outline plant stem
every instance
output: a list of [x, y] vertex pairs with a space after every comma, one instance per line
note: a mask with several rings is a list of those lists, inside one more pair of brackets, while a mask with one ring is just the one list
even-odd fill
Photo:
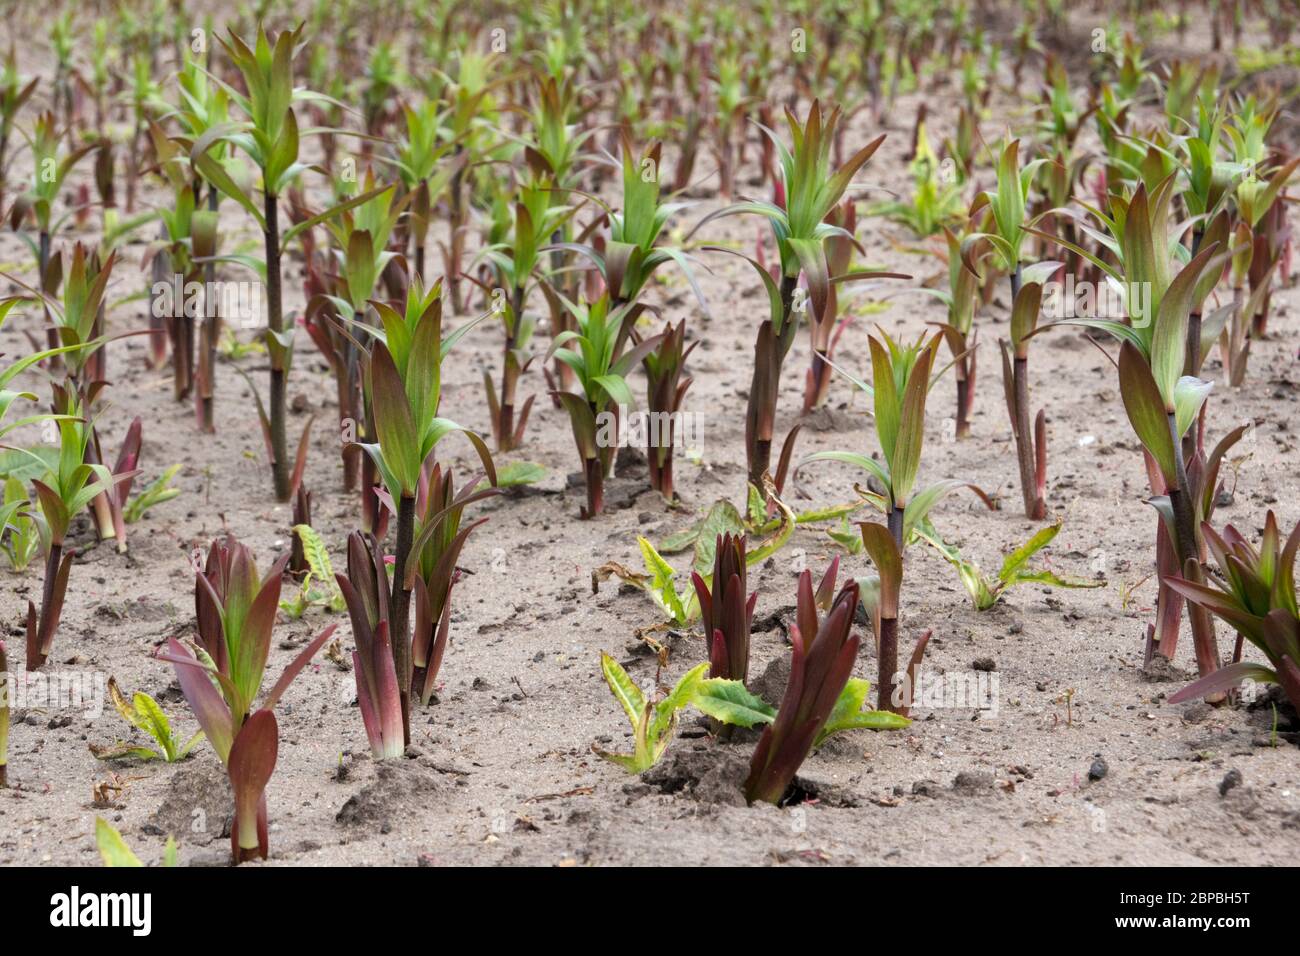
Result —
[[47, 556], [37, 634], [38, 642], [34, 649], [29, 648], [28, 659], [25, 666], [28, 672], [37, 670], [45, 664], [48, 654], [44, 632], [50, 630], [49, 640], [52, 640], [53, 628], [57, 627], [57, 620], [51, 622], [50, 617], [58, 600], [56, 592], [63, 549], [63, 542], [51, 543]]
[[956, 439], [963, 439], [969, 437], [970, 431], [969, 416], [971, 395], [970, 394], [970, 381], [960, 363], [956, 383], [956, 400], [957, 404], [955, 434]]
[[649, 470], [652, 489], [657, 491], [670, 502], [674, 496], [673, 459], [674, 451], [670, 444], [661, 464], [658, 460], [659, 449], [650, 448], [648, 458]]
[[1181, 438], [1178, 432], [1175, 413], [1171, 412], [1167, 414], [1168, 428], [1173, 440], [1176, 486], [1167, 490], [1174, 516], [1175, 547], [1180, 567], [1190, 558], [1198, 557], [1191, 500], [1188, 492], [1186, 470]]
[[[797, 330], [797, 323], [793, 321], [792, 310], [793, 295], [798, 282], [798, 276], [783, 276], [780, 288], [782, 308], [782, 329], [779, 337], [773, 336], [772, 347], [775, 353], [769, 357], [761, 355], [762, 348], [756, 344], [753, 374], [751, 385], [749, 417], [755, 432], [747, 450], [749, 454], [748, 469], [749, 482], [761, 489], [763, 476], [770, 469], [772, 439], [779, 395], [781, 365]], [[759, 341], [763, 341], [764, 333], [760, 329]], [[770, 396], [765, 400], [758, 397], [765, 394]], [[769, 375], [773, 378], [771, 382], [766, 381]]]
[[[448, 282], [450, 289], [453, 313], [460, 314], [462, 307], [462, 300], [459, 274], [463, 237], [461, 226], [464, 215], [462, 197], [464, 173], [464, 164], [458, 166], [451, 179], [448, 205], [450, 234], [449, 239], [450, 257]], [[453, 153], [458, 160], [465, 148], [459, 144]]]
[[[215, 433], [214, 413], [216, 353], [220, 329], [219, 309], [210, 307], [205, 293], [205, 311], [199, 334], [199, 379], [197, 396], [200, 413], [200, 426], [205, 433]], [[207, 262], [204, 267], [205, 290], [212, 290], [215, 279], [215, 263]], [[219, 197], [217, 188], [210, 185], [207, 196], [207, 207], [210, 212], [217, 212]], [[219, 297], [214, 296], [214, 300], [219, 303]]]
[[1014, 428], [1023, 499], [1026, 517], [1035, 520], [1045, 517], [1045, 503], [1038, 494], [1034, 435], [1030, 425], [1027, 358], [1017, 357], [1013, 360], [1013, 389], [1015, 400], [1015, 418]]
[[[878, 655], [877, 696], [877, 709], [898, 712], [900, 708], [892, 701], [898, 667], [897, 604], [896, 599], [893, 616], [881, 614]], [[886, 525], [900, 556], [903, 554], [904, 520], [904, 510], [891, 505], [886, 517]]]
[[404, 586], [409, 553], [414, 539], [415, 497], [403, 495], [398, 501], [397, 530], [392, 588], [393, 610], [391, 637], [395, 667], [398, 683], [402, 714], [404, 745], [410, 745], [410, 701], [413, 673], [412, 656], [408, 628], [411, 591]]
[[520, 372], [518, 364], [512, 354], [515, 346], [516, 332], [522, 319], [522, 311], [524, 300], [524, 288], [517, 287], [512, 290], [511, 305], [513, 320], [512, 324], [507, 330], [505, 343], [501, 390], [500, 418], [498, 424], [497, 446], [499, 451], [509, 451], [516, 447], [514, 432], [514, 409], [517, 384]]
[[[285, 412], [289, 353], [280, 354], [279, 341], [272, 341], [267, 343], [270, 360], [270, 399], [269, 408], [274, 492], [277, 500], [283, 502], [289, 499], [289, 467], [287, 449]], [[280, 238], [278, 228], [278, 197], [267, 192], [265, 196], [265, 244], [267, 275], [267, 297], [269, 329], [272, 339], [283, 332]]]
[[[356, 347], [351, 338], [344, 336], [341, 360], [343, 367], [338, 383], [340, 426], [347, 420], [351, 420], [354, 433], [360, 426], [360, 407], [362, 400], [360, 383], [361, 375]], [[359, 458], [369, 456], [355, 454], [345, 445], [343, 449], [343, 485], [345, 493], [355, 491], [357, 484], [360, 464]], [[359, 324], [364, 320], [362, 313], [354, 313], [354, 323]]]
[[1189, 313], [1188, 321], [1184, 375], [1198, 376], [1201, 362], [1200, 353], [1200, 343], [1202, 331], [1202, 313], [1199, 309]]
[[[110, 540], [117, 537], [113, 511], [113, 504], [109, 499], [109, 495], [116, 496], [118, 489], [115, 485], [96, 495], [92, 502], [91, 509], [94, 513], [97, 535], [101, 541]], [[91, 433], [90, 439], [86, 445], [84, 460], [87, 465], [103, 465], [98, 436], [93, 424], [89, 426]], [[119, 540], [118, 552], [126, 551], [125, 541]]]
[[894, 679], [898, 668], [897, 618], [882, 616], [880, 621], [879, 664], [877, 687], [877, 710], [896, 712], [900, 709], [893, 702]]
[[599, 457], [584, 459], [585, 479], [587, 498], [587, 508], [583, 518], [591, 518], [602, 513], [603, 509], [603, 491], [604, 469], [603, 463]]

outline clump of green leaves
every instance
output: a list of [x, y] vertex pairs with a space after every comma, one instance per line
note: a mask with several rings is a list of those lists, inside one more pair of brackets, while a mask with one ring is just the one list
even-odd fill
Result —
[[[991, 209], [993, 221], [989, 231], [968, 234], [962, 242], [962, 256], [969, 264], [977, 250], [985, 243], [993, 245], [1000, 268], [1011, 276], [1013, 298], [1018, 290], [1023, 243], [1029, 233], [1026, 222], [1026, 210], [1029, 192], [1037, 169], [1044, 160], [1035, 160], [1021, 167], [1019, 153], [1020, 141], [1008, 138], [1004, 143], [998, 159], [996, 189], [979, 193], [969, 212], [974, 215], [986, 206]], [[978, 271], [971, 265], [972, 271]]]
[[114, 677], [109, 677], [108, 688], [110, 698], [120, 715], [131, 725], [149, 735], [158, 746], [157, 751], [152, 747], [120, 742], [112, 747], [101, 747], [91, 744], [90, 749], [96, 758], [103, 760], [134, 758], [144, 760], [161, 759], [169, 763], [185, 759], [203, 736], [202, 729], [185, 741], [173, 733], [170, 721], [155, 699], [143, 691], [136, 692], [128, 703]]
[[924, 238], [935, 234], [961, 217], [963, 210], [962, 188], [955, 174], [955, 164], [952, 172], [940, 163], [928, 139], [924, 122], [920, 122], [917, 129], [916, 150], [911, 166], [914, 184], [911, 201], [896, 200], [875, 204], [869, 211], [907, 226], [917, 237]]
[[279, 606], [290, 618], [299, 619], [311, 606], [323, 606], [334, 612], [345, 610], [346, 604], [343, 595], [339, 588], [326, 546], [318, 533], [307, 524], [294, 525], [293, 532], [300, 542], [308, 570], [302, 579], [297, 597], [291, 601], [280, 601]]
[[917, 527], [916, 534], [957, 569], [960, 580], [970, 595], [976, 609], [982, 611], [992, 608], [1008, 589], [1019, 584], [1039, 583], [1066, 588], [1097, 588], [1106, 586], [1105, 580], [1085, 580], [1060, 575], [1050, 570], [1028, 566], [1032, 557], [1048, 545], [1061, 530], [1062, 522], [1058, 520], [1036, 532], [1030, 539], [1006, 555], [996, 575], [991, 578], [982, 572], [978, 565], [966, 559], [957, 547], [944, 541], [927, 520]]
[[634, 749], [631, 754], [611, 753], [593, 746], [593, 752], [633, 773], [639, 774], [653, 766], [665, 751], [678, 722], [678, 712], [691, 703], [709, 667], [707, 663], [699, 664], [686, 673], [665, 697], [657, 702], [646, 696], [612, 656], [602, 652], [601, 668], [605, 681], [628, 717], [633, 731]]
[[22, 481], [11, 476], [5, 479], [3, 503], [0, 507], [0, 549], [6, 556], [13, 572], [22, 572], [26, 569], [39, 550], [44, 530], [43, 520], [38, 511], [34, 511]]
[[63, 414], [57, 422], [60, 445], [57, 466], [33, 482], [49, 536], [46, 546], [46, 571], [39, 616], [34, 602], [28, 601], [27, 632], [27, 667], [29, 671], [37, 669], [44, 664], [51, 650], [63, 606], [74, 553], [69, 549], [65, 554], [64, 545], [72, 519], [98, 495], [111, 490], [116, 482], [124, 480], [134, 473], [114, 476], [103, 464], [87, 464], [87, 448], [92, 440], [92, 426], [81, 417], [83, 408], [74, 393], [64, 392]]
[[[592, 572], [593, 594], [601, 581], [614, 577], [645, 592], [675, 626], [686, 627], [701, 615], [701, 606], [696, 583], [678, 588], [676, 571], [648, 539], [637, 537], [645, 569], [644, 573], [635, 572], [617, 562], [607, 562]], [[691, 579], [698, 576], [705, 589], [712, 589], [715, 571], [715, 549], [719, 536], [730, 534], [733, 540], [739, 535], [757, 532], [758, 526], [747, 524], [729, 501], [716, 502], [701, 522], [680, 537], [689, 539], [690, 543], [671, 542], [675, 552], [694, 545]], [[745, 549], [744, 558], [746, 567], [762, 562], [782, 548], [793, 533], [796, 522], [794, 514], [782, 500], [773, 493], [768, 496], [777, 515], [771, 524], [760, 528], [766, 535], [755, 547]], [[763, 499], [757, 499], [757, 516], [764, 516]]]
[[150, 509], [174, 498], [181, 494], [181, 489], [171, 486], [171, 481], [181, 469], [183, 465], [175, 464], [166, 469], [160, 476], [148, 485], [133, 498], [128, 501], [123, 512], [125, 522], [129, 524], [140, 521]]
[[631, 328], [641, 310], [640, 304], [612, 305], [607, 293], [590, 305], [580, 306], [564, 300], [577, 326], [556, 335], [546, 358], [554, 357], [573, 370], [579, 391], [558, 391], [553, 394], [568, 412], [575, 441], [583, 465], [587, 502], [580, 515], [586, 520], [602, 513], [604, 480], [611, 472], [617, 447], [616, 423], [621, 412], [634, 406], [634, 400], [626, 378], [639, 363], [659, 346], [661, 335], [640, 340], [627, 349]]

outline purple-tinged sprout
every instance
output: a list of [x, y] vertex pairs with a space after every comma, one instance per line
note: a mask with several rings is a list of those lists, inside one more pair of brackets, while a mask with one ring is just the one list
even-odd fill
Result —
[[818, 623], [811, 573], [805, 569], [799, 580], [797, 624], [790, 632], [792, 651], [790, 676], [775, 720], [765, 729], [753, 755], [745, 788], [747, 800], [780, 803], [851, 677], [860, 642], [850, 631], [860, 592], [856, 582], [850, 582], [839, 592], [826, 618]]

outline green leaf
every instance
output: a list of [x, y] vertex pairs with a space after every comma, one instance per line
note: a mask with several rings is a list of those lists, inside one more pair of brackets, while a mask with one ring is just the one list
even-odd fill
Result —
[[96, 816], [96, 841], [105, 866], [112, 867], [143, 867], [143, 862], [128, 848], [119, 831], [101, 817]]
[[162, 748], [168, 761], [175, 759], [175, 744], [168, 719], [155, 700], [145, 692], [136, 692], [133, 698], [134, 709], [141, 719], [140, 727], [144, 728]]
[[725, 499], [720, 499], [712, 506], [702, 522], [697, 525], [695, 529], [693, 569], [706, 578], [711, 576], [713, 569], [718, 536], [725, 534], [740, 535], [746, 532], [744, 521], [735, 506]]
[[58, 449], [45, 444], [28, 449], [18, 449], [14, 448], [0, 450], [0, 478], [13, 478], [25, 483], [57, 468]]
[[1185, 364], [1188, 319], [1194, 296], [1196, 283], [1218, 247], [1218, 243], [1210, 243], [1179, 272], [1159, 303], [1151, 345], [1151, 371], [1167, 413], [1175, 410], [1174, 393]]
[[376, 197], [396, 188], [396, 183], [366, 191], [320, 213], [294, 225], [283, 235], [281, 245], [286, 248], [291, 241], [304, 231], [367, 202]]
[[897, 618], [898, 600], [903, 571], [901, 556], [894, 540], [884, 525], [872, 522], [864, 522], [860, 525], [864, 545], [880, 577], [880, 606], [882, 617]]
[[929, 513], [936, 505], [950, 494], [963, 488], [967, 488], [974, 492], [991, 510], [993, 506], [986, 494], [976, 485], [956, 479], [943, 479], [929, 485], [914, 495], [907, 505], [904, 512], [903, 538], [905, 542], [910, 535], [927, 517]]
[[910, 725], [911, 719], [886, 711], [862, 711], [869, 695], [870, 685], [867, 680], [851, 677], [837, 700], [830, 716], [816, 738], [814, 748], [819, 747], [834, 733], [852, 729], [870, 729], [877, 730], [898, 729]]
[[372, 399], [377, 435], [384, 460], [399, 486], [389, 489], [395, 498], [401, 496], [409, 497], [415, 494], [421, 466], [420, 442], [410, 404], [401, 378], [388, 349], [383, 343], [376, 342], [372, 350], [370, 366]]
[[932, 340], [922, 350], [909, 374], [903, 393], [900, 410], [898, 437], [890, 467], [892, 482], [890, 489], [895, 506], [905, 508], [918, 472], [924, 437], [924, 412], [930, 384], [929, 379], [934, 357], [936, 340]]
[[610, 656], [602, 651], [601, 658], [601, 670], [611, 691], [626, 713], [634, 729], [641, 718], [645, 705], [644, 695], [619, 664]]
[[141, 491], [127, 503], [123, 513], [124, 520], [127, 524], [138, 522], [152, 507], [170, 500], [180, 495], [182, 489], [169, 487], [171, 481], [181, 468], [180, 463], [170, 467], [158, 478]]
[[1213, 383], [1190, 376], [1181, 376], [1174, 389], [1174, 404], [1177, 430], [1180, 437], [1186, 434], [1198, 416], [1201, 408], [1213, 387]]
[[1054, 524], [1046, 526], [1038, 531], [1026, 542], [1006, 557], [998, 574], [999, 581], [1006, 581], [1028, 562], [1030, 558], [1053, 540], [1058, 534], [1062, 526], [1062, 520], [1057, 520]]
[[[506, 488], [523, 486], [535, 484], [545, 478], [547, 471], [546, 466], [533, 462], [511, 462], [498, 467], [497, 487]], [[485, 479], [479, 484], [478, 489], [490, 487], [490, 483]]]
[[866, 471], [880, 483], [885, 489], [889, 489], [891, 485], [891, 480], [887, 467], [876, 460], [860, 454], [838, 451], [828, 451], [815, 453], [804, 458], [797, 467], [801, 468], [806, 464], [817, 461], [836, 461], [854, 465]]
[[593, 751], [599, 756], [614, 763], [630, 773], [638, 774], [649, 768], [635, 755], [618, 754], [605, 751], [599, 748], [593, 747]]
[[310, 576], [325, 585], [329, 606], [335, 610], [343, 610], [345, 603], [334, 572], [327, 548], [319, 535], [310, 525], [298, 524], [292, 529], [302, 542], [304, 557], [308, 564]]
[[692, 703], [696, 697], [709, 669], [709, 664], [705, 662], [694, 667], [681, 677], [668, 695], [654, 707], [653, 719], [648, 727], [648, 742], [652, 747], [656, 747], [665, 733], [669, 731], [675, 720], [676, 712]]
[[642, 554], [644, 564], [651, 580], [647, 591], [655, 601], [679, 625], [685, 625], [688, 619], [686, 609], [675, 587], [675, 571], [655, 549], [652, 543], [639, 535], [637, 540]]
[[693, 703], [695, 707], [707, 715], [724, 723], [750, 728], [762, 723], [769, 723], [775, 718], [776, 710], [759, 697], [749, 692], [741, 681], [721, 678], [711, 678], [700, 682]]
[[1176, 458], [1163, 400], [1156, 382], [1143, 356], [1132, 343], [1125, 341], [1121, 346], [1118, 364], [1121, 396], [1132, 427], [1136, 435], [1153, 457], [1168, 487], [1177, 489]]
[[915, 535], [930, 545], [957, 570], [959, 579], [971, 598], [976, 609], [980, 611], [989, 609], [997, 603], [1001, 595], [1002, 585], [993, 586], [977, 565], [965, 558], [957, 547], [943, 540], [927, 519], [921, 522], [915, 529]]

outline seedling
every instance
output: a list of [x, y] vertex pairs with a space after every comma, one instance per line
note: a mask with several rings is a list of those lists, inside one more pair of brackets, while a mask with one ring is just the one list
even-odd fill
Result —
[[432, 696], [450, 635], [452, 591], [462, 575], [456, 561], [471, 533], [489, 519], [483, 517], [462, 527], [463, 512], [468, 505], [502, 493], [501, 486], [481, 485], [482, 473], [474, 475], [457, 491], [451, 469], [436, 464], [428, 469], [417, 496], [417, 526], [405, 583], [413, 590], [415, 609], [412, 645], [413, 689], [423, 706], [427, 706]]
[[1018, 584], [1038, 583], [1067, 588], [1097, 588], [1106, 586], [1105, 580], [1086, 580], [1059, 575], [1049, 569], [1036, 569], [1028, 566], [1030, 559], [1055, 539], [1063, 524], [1059, 521], [1036, 532], [1030, 539], [1007, 555], [995, 577], [991, 579], [974, 563], [965, 559], [958, 548], [943, 541], [928, 521], [917, 527], [916, 535], [925, 541], [958, 570], [959, 577], [978, 611], [988, 610], [998, 603], [1005, 592]]
[[[451, 593], [458, 576], [456, 561], [467, 537], [484, 519], [460, 529], [460, 517], [466, 505], [500, 492], [496, 487], [476, 488], [472, 481], [457, 495], [451, 475], [436, 465], [422, 477], [416, 503], [419, 520], [411, 550], [412, 560], [406, 576], [407, 588], [415, 594], [415, 625], [409, 652], [412, 670], [411, 685], [423, 705], [431, 696], [449, 638]], [[336, 576], [350, 615], [358, 647], [353, 656], [359, 704], [375, 759], [389, 759], [403, 755], [408, 738], [390, 628], [394, 613], [394, 589], [389, 582], [382, 550], [373, 538], [356, 531], [348, 539], [348, 574]]]
[[344, 596], [337, 584], [327, 548], [317, 532], [306, 524], [298, 524], [293, 527], [293, 532], [301, 546], [307, 570], [300, 584], [299, 593], [293, 601], [280, 601], [279, 606], [290, 618], [299, 619], [311, 606], [323, 606], [333, 612], [343, 611], [346, 606]]
[[610, 474], [618, 444], [616, 425], [621, 410], [632, 408], [635, 404], [625, 376], [660, 345], [661, 337], [656, 335], [625, 348], [632, 325], [642, 309], [638, 304], [611, 306], [609, 295], [604, 296], [586, 307], [563, 301], [576, 322], [576, 328], [562, 332], [555, 337], [546, 358], [555, 357], [573, 370], [579, 391], [554, 393], [568, 413], [582, 465], [588, 503], [581, 510], [582, 519], [592, 518], [602, 513], [604, 480]]
[[126, 503], [123, 515], [125, 522], [129, 524], [139, 522], [151, 508], [170, 500], [181, 494], [181, 489], [171, 487], [171, 482], [183, 465], [175, 464], [166, 469], [162, 474]]
[[776, 804], [783, 799], [798, 769], [827, 725], [850, 678], [857, 655], [860, 638], [850, 633], [854, 612], [859, 600], [859, 586], [851, 581], [838, 593], [825, 619], [819, 621], [810, 570], [800, 575], [796, 626], [792, 627], [789, 635], [792, 647], [791, 672], [782, 701], [774, 721], [765, 729], [752, 757], [744, 794], [751, 803], [759, 800]]
[[0, 548], [7, 557], [12, 572], [24, 572], [39, 550], [42, 537], [47, 531], [39, 512], [33, 510], [26, 489], [21, 481], [11, 476], [5, 480], [3, 502], [0, 506]]
[[1057, 262], [1041, 262], [1026, 268], [1018, 268], [1010, 325], [1010, 342], [999, 341], [1002, 359], [1004, 394], [1015, 440], [1026, 517], [1033, 521], [1046, 519], [1046, 490], [1047, 438], [1045, 409], [1039, 409], [1030, 432], [1031, 414], [1028, 374], [1029, 340], [1036, 333], [1041, 304], [1043, 283], [1062, 266]]
[[[1171, 550], [1166, 559], [1158, 562], [1162, 581], [1201, 555], [1197, 534], [1198, 508], [1202, 520], [1209, 515], [1200, 483], [1207, 472], [1196, 443], [1190, 469], [1183, 438], [1199, 418], [1211, 384], [1185, 373], [1189, 335], [1189, 316], [1206, 272], [1216, 275], [1225, 258], [1218, 242], [1209, 242], [1183, 265], [1179, 237], [1171, 231], [1171, 209], [1176, 175], [1170, 174], [1149, 193], [1145, 183], [1139, 183], [1131, 197], [1111, 196], [1111, 214], [1090, 210], [1109, 234], [1100, 238], [1118, 261], [1115, 265], [1080, 247], [1044, 233], [1034, 234], [1072, 249], [1094, 264], [1123, 290], [1129, 322], [1105, 318], [1061, 320], [1104, 331], [1122, 343], [1117, 364], [1121, 395], [1130, 423], [1147, 452], [1155, 506], [1161, 515], [1161, 534], [1168, 534]], [[1200, 672], [1203, 677], [1220, 666], [1212, 623], [1205, 613], [1190, 607], [1189, 614]], [[1177, 633], [1177, 605], [1169, 610], [1170, 626], [1161, 625], [1160, 653], [1171, 656]], [[1215, 473], [1222, 450], [1211, 456]]]
[[924, 121], [918, 124], [915, 153], [910, 167], [914, 183], [911, 201], [893, 200], [873, 205], [869, 210], [872, 215], [879, 215], [904, 225], [919, 238], [932, 236], [962, 217], [963, 209], [962, 189], [955, 176], [947, 178], [929, 141]]
[[634, 749], [632, 754], [610, 753], [592, 745], [593, 752], [635, 774], [643, 773], [658, 762], [670, 742], [678, 721], [678, 712], [692, 702], [709, 666], [705, 662], [689, 670], [662, 700], [648, 699], [616, 661], [602, 651], [601, 668], [606, 683], [628, 717], [633, 730]]
[[336, 625], [329, 625], [306, 646], [285, 669], [256, 711], [272, 635], [287, 554], [278, 561], [264, 579], [259, 577], [252, 551], [232, 538], [212, 543], [204, 570], [196, 572], [197, 643], [168, 639], [167, 648], [155, 656], [173, 665], [180, 686], [206, 737], [226, 767], [235, 796], [235, 822], [231, 835], [232, 858], [236, 864], [258, 857], [265, 859], [269, 851], [265, 789], [273, 772], [278, 754], [279, 734], [273, 708], [301, 670], [332, 635]]
[[505, 338], [501, 389], [499, 394], [486, 370], [484, 382], [498, 451], [509, 451], [520, 444], [534, 398], [529, 397], [520, 408], [516, 422], [516, 401], [518, 381], [531, 362], [530, 344], [536, 319], [527, 312], [528, 293], [535, 283], [534, 272], [539, 268], [542, 250], [548, 240], [573, 215], [574, 207], [551, 205], [552, 193], [546, 188], [530, 184], [522, 189], [519, 201], [514, 204], [513, 225], [509, 241], [490, 245], [475, 257], [490, 261], [497, 274], [501, 288], [493, 291], [493, 312], [501, 319]]
[[847, 235], [846, 230], [825, 221], [859, 171], [881, 145], [883, 135], [868, 143], [837, 170], [832, 169], [831, 150], [842, 115], [837, 107], [823, 118], [821, 103], [815, 100], [803, 125], [787, 107], [786, 118], [793, 144], [792, 151], [770, 130], [763, 130], [779, 152], [781, 177], [777, 202], [740, 202], [706, 216], [699, 226], [719, 217], [740, 214], [756, 214], [769, 220], [782, 263], [780, 285], [756, 262], [750, 260], [768, 293], [769, 316], [761, 323], [755, 345], [753, 379], [749, 392], [746, 425], [747, 466], [750, 484], [759, 488], [770, 466], [781, 368], [797, 333], [799, 323], [793, 300], [801, 272], [806, 277], [814, 316], [826, 316], [831, 279], [823, 241], [833, 235]]
[[[263, 233], [265, 252], [262, 262], [246, 260], [266, 283], [268, 327], [264, 342], [270, 359], [269, 413], [266, 417], [274, 490], [277, 500], [288, 501], [292, 493], [286, 434], [286, 396], [292, 353], [292, 326], [286, 326], [282, 305], [281, 256], [296, 235], [367, 201], [388, 187], [362, 192], [324, 212], [297, 223], [281, 234], [279, 223], [279, 198], [308, 166], [299, 160], [300, 131], [293, 104], [322, 96], [294, 86], [293, 60], [301, 45], [301, 28], [280, 31], [273, 43], [261, 27], [252, 49], [232, 31], [228, 38], [218, 38], [244, 82], [248, 95], [217, 79], [222, 88], [247, 119], [213, 126], [191, 144], [190, 163], [204, 179], [235, 201], [252, 216]], [[263, 200], [261, 209], [209, 150], [224, 143], [245, 152], [261, 173]]]
[[[1170, 578], [1168, 585], [1191, 602], [1206, 609], [1236, 630], [1238, 639], [1232, 662], [1202, 677], [1173, 695], [1169, 701], [1175, 703], [1229, 690], [1246, 678], [1280, 685], [1293, 706], [1300, 708], [1300, 616], [1297, 606], [1294, 572], [1297, 550], [1300, 546], [1300, 523], [1282, 543], [1275, 515], [1269, 510], [1258, 551], [1231, 525], [1226, 526], [1221, 536], [1207, 523], [1202, 525], [1203, 538], [1220, 571], [1213, 587], [1190, 576]], [[1270, 666], [1242, 660], [1242, 639], [1250, 642], [1264, 654]], [[1193, 562], [1188, 562], [1188, 571], [1195, 570]]]
[[758, 594], [756, 590], [746, 596], [747, 567], [745, 537], [727, 533], [716, 536], [713, 571], [709, 582], [697, 572], [692, 572], [692, 581], [700, 609], [710, 664], [709, 677], [746, 682], [748, 678], [750, 627]]
[[29, 601], [26, 626], [27, 654], [27, 670], [33, 671], [43, 666], [52, 648], [66, 593], [74, 552], [64, 550], [65, 540], [73, 518], [98, 495], [112, 491], [116, 483], [128, 480], [135, 472], [113, 475], [104, 465], [87, 463], [87, 449], [92, 439], [92, 426], [80, 417], [84, 409], [75, 395], [67, 392], [63, 415], [57, 423], [60, 442], [58, 465], [33, 482], [44, 521], [49, 531], [49, 541], [45, 544], [46, 568], [39, 617], [34, 602]]
[[[646, 448], [651, 487], [669, 501], [674, 499], [673, 463], [676, 450], [676, 426], [683, 399], [693, 380], [685, 371], [686, 360], [698, 344], [698, 340], [685, 344], [686, 324], [684, 320], [673, 326], [670, 322], [657, 338], [659, 345], [643, 357], [642, 362], [647, 377], [647, 405], [651, 422], [667, 422], [658, 429], [658, 442]], [[643, 339], [633, 330], [631, 334], [635, 343], [639, 344]]]
[[873, 399], [875, 426], [885, 461], [852, 452], [834, 451], [816, 453], [804, 459], [798, 467], [817, 461], [838, 461], [860, 467], [874, 480], [879, 490], [858, 488], [859, 494], [885, 515], [896, 550], [901, 553], [913, 530], [944, 497], [964, 486], [972, 489], [992, 508], [992, 502], [972, 484], [952, 479], [936, 482], [914, 493], [924, 439], [924, 413], [928, 393], [933, 384], [930, 375], [941, 335], [902, 345], [882, 332], [880, 338], [869, 336], [874, 384], [870, 385], [846, 373], [842, 373]]
[[426, 296], [417, 276], [410, 285], [403, 314], [383, 303], [374, 303], [383, 323], [384, 331], [370, 330], [375, 340], [366, 359], [365, 384], [373, 411], [376, 442], [360, 444], [378, 471], [397, 517], [393, 581], [397, 582], [389, 625], [402, 700], [403, 721], [409, 743], [410, 696], [413, 683], [409, 615], [413, 579], [407, 572], [417, 554], [412, 548], [416, 541], [417, 494], [425, 465], [440, 440], [452, 432], [463, 432], [480, 458], [491, 483], [496, 481], [495, 467], [486, 444], [477, 434], [438, 414], [441, 395], [441, 363], [458, 340], [476, 323], [467, 323], [443, 338], [441, 282], [435, 283]]
[[91, 744], [90, 749], [97, 759], [106, 760], [129, 758], [145, 760], [160, 759], [168, 763], [183, 760], [203, 737], [202, 729], [185, 741], [173, 733], [169, 719], [153, 697], [142, 691], [136, 692], [128, 703], [114, 677], [110, 676], [108, 687], [110, 698], [120, 715], [131, 725], [144, 732], [155, 741], [159, 749], [121, 742], [112, 747], [101, 747]]
[[1009, 275], [1013, 300], [1018, 296], [1021, 282], [1022, 247], [1029, 230], [1026, 224], [1026, 209], [1029, 193], [1036, 171], [1044, 160], [1035, 160], [1021, 167], [1019, 153], [1020, 141], [1008, 138], [1004, 143], [998, 159], [996, 189], [979, 193], [969, 212], [973, 216], [986, 206], [991, 210], [993, 220], [991, 231], [968, 234], [962, 242], [961, 254], [968, 267], [978, 274], [974, 261], [982, 245], [986, 243], [993, 247], [1001, 270]]
[[[784, 547], [795, 529], [795, 516], [775, 492], [768, 478], [769, 500], [779, 516], [769, 524], [747, 523], [728, 501], [717, 502], [696, 529], [687, 532], [691, 542], [678, 546], [674, 541], [674, 550], [684, 550], [693, 544], [693, 577], [698, 576], [711, 591], [714, 571], [717, 535], [730, 533], [733, 541], [742, 534], [766, 534], [757, 546], [745, 549], [744, 558], [747, 567], [765, 560]], [[637, 573], [615, 562], [607, 562], [592, 572], [593, 594], [600, 582], [612, 576], [647, 593], [672, 624], [678, 627], [686, 627], [701, 615], [701, 604], [694, 586], [679, 588], [676, 583], [677, 573], [648, 539], [637, 537], [646, 572]], [[766, 513], [761, 498], [757, 502], [758, 518], [764, 518]]]
[[[16, 198], [8, 214], [11, 227], [17, 231], [29, 214], [35, 218], [39, 241], [33, 242], [24, 232], [19, 235], [36, 257], [41, 290], [51, 289], [46, 280], [51, 251], [51, 237], [60, 230], [69, 213], [54, 219], [54, 203], [62, 192], [65, 179], [78, 162], [96, 148], [93, 141], [68, 151], [62, 148], [68, 130], [59, 133], [53, 113], [47, 111], [37, 119], [33, 132], [28, 139], [34, 168], [38, 171], [33, 187]], [[52, 349], [60, 344], [51, 331], [49, 345]]]

